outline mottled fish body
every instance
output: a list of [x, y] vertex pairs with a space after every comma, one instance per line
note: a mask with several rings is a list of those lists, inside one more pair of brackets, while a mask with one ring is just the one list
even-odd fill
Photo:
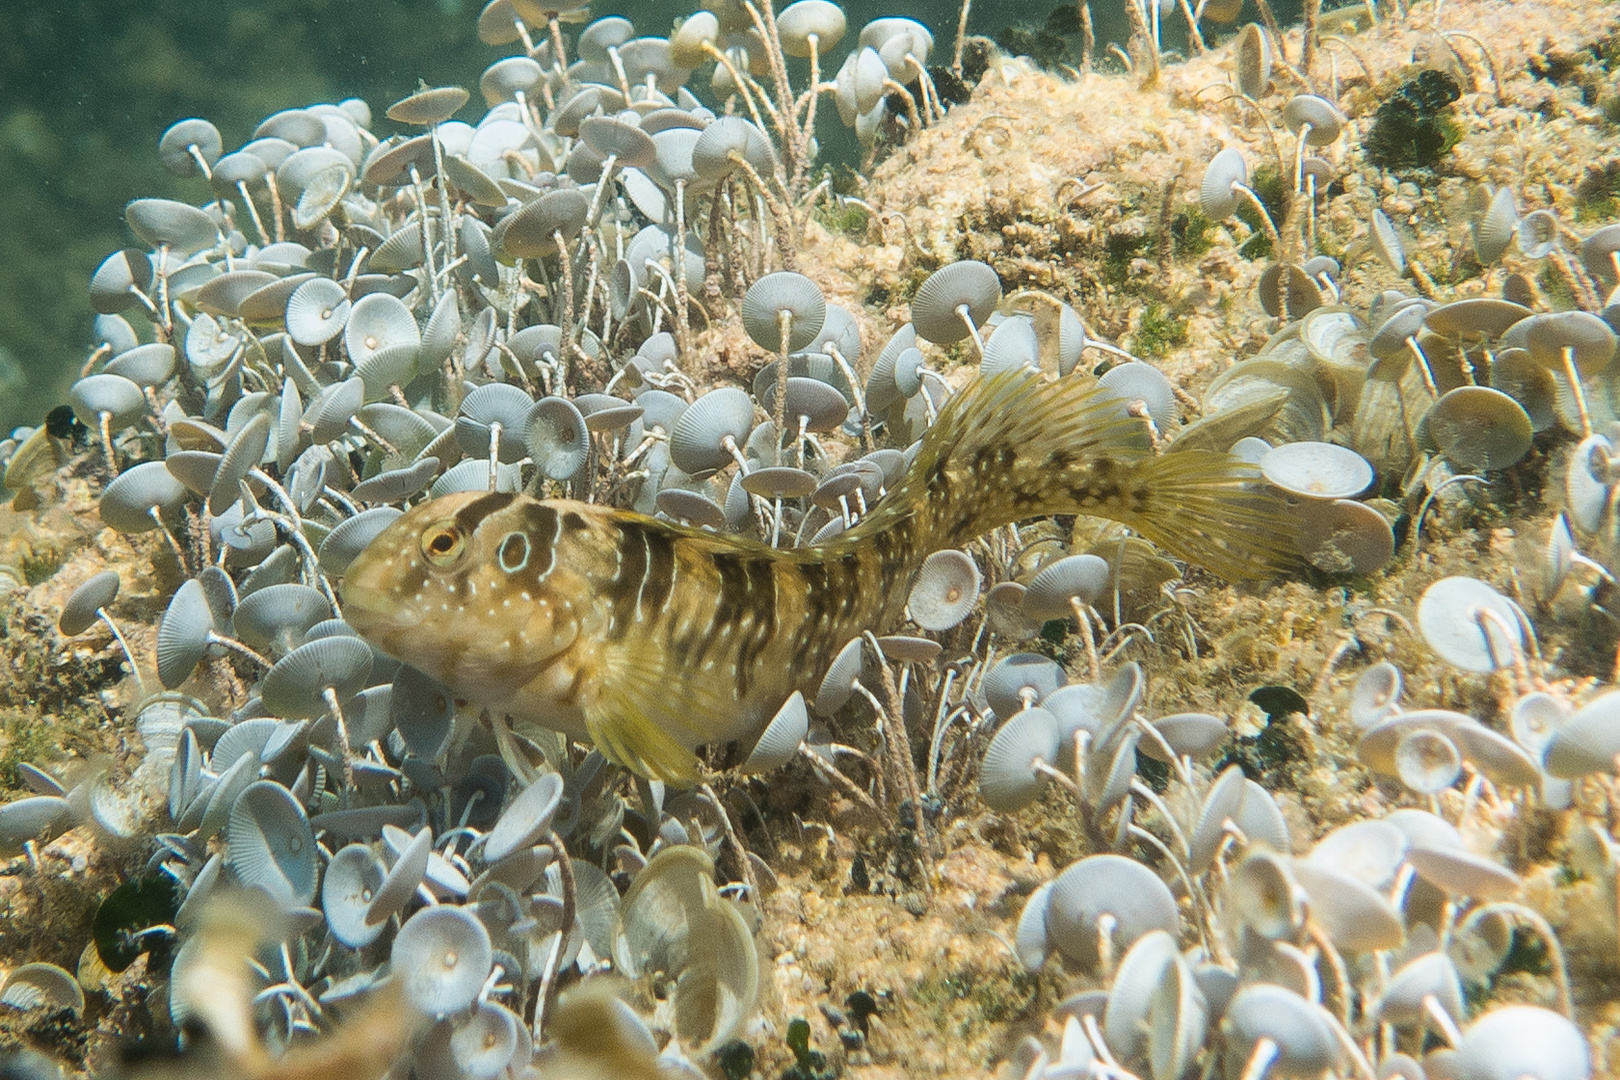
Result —
[[1147, 448], [1142, 424], [1093, 383], [1018, 372], [977, 383], [948, 402], [901, 483], [852, 529], [818, 546], [782, 549], [591, 504], [478, 491], [447, 496], [414, 507], [384, 530], [347, 570], [342, 586], [346, 619], [374, 646], [442, 680], [462, 698], [513, 719], [592, 741], [608, 757], [646, 775], [685, 785], [696, 775], [695, 747], [756, 735], [793, 689], [813, 692], [837, 651], [864, 630], [881, 630], [900, 619], [911, 577], [931, 551], [964, 543], [1009, 522], [1057, 513], [1083, 513], [1121, 521], [1172, 553], [1230, 578], [1264, 576], [1290, 560], [1281, 505], [1264, 491], [1255, 468], [1230, 455], [1193, 451], [1154, 456]]

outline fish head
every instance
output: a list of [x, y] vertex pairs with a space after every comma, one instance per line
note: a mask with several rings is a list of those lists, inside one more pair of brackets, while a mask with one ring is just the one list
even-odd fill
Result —
[[580, 583], [558, 561], [556, 511], [541, 501], [515, 494], [477, 491], [448, 495], [414, 507], [386, 527], [347, 567], [340, 587], [344, 617], [361, 637], [380, 650], [435, 677], [469, 701], [487, 703], [503, 700], [528, 683], [578, 639], [581, 619], [589, 615], [589, 604], [574, 602]]

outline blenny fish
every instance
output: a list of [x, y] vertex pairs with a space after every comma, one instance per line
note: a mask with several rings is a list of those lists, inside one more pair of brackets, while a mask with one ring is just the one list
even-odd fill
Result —
[[1054, 514], [1087, 514], [1120, 521], [1170, 553], [1229, 579], [1265, 577], [1292, 561], [1282, 503], [1266, 493], [1257, 469], [1232, 455], [1199, 450], [1153, 454], [1142, 421], [1089, 378], [1057, 379], [1022, 370], [979, 380], [945, 403], [904, 477], [863, 518], [841, 534], [814, 546], [776, 549], [753, 539], [692, 528], [601, 505], [491, 492], [461, 492], [416, 505], [389, 526], [350, 564], [341, 583], [345, 618], [366, 641], [442, 681], [464, 700], [508, 717], [519, 731], [532, 724], [591, 741], [608, 758], [644, 775], [687, 787], [697, 776], [696, 747], [756, 736], [794, 689], [813, 693], [835, 654], [855, 636], [899, 622], [913, 574], [932, 551], [959, 546], [1008, 523]]

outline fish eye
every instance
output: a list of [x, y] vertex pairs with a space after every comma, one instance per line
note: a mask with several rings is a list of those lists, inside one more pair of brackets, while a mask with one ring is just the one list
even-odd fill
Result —
[[436, 567], [445, 568], [452, 566], [460, 559], [466, 548], [466, 538], [461, 529], [450, 521], [441, 521], [427, 528], [422, 534], [420, 544], [423, 556]]

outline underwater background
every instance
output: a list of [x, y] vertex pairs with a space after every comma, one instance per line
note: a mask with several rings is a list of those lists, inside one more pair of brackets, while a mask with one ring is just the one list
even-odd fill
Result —
[[[424, 80], [432, 86], [466, 79], [499, 54], [475, 36], [476, 4], [459, 0], [362, 0], [358, 2], [219, 2], [86, 0], [76, 3], [7, 4], [0, 14], [0, 186], [10, 194], [0, 205], [0, 231], [7, 252], [0, 278], [0, 430], [34, 423], [62, 400], [90, 344], [92, 319], [82, 285], [105, 253], [123, 242], [120, 210], [135, 192], [168, 197], [179, 187], [152, 152], [154, 137], [177, 117], [208, 116], [230, 139], [246, 135], [259, 120], [289, 102], [359, 97], [373, 103], [394, 99]], [[981, 0], [972, 10], [971, 31], [995, 37], [1013, 28], [1035, 33], [1046, 27], [1047, 10]], [[652, 33], [687, 13], [681, 5], [665, 2], [593, 4], [593, 15], [625, 14]], [[935, 28], [955, 26], [956, 5], [912, 0], [885, 7], [885, 14], [914, 17]], [[851, 161], [857, 157], [854, 140], [829, 118], [820, 127], [829, 161]], [[1122, 7], [1097, 11], [1098, 38], [1123, 42], [1127, 29]], [[1297, 18], [1297, 2], [1278, 3], [1279, 19]], [[1077, 37], [1064, 40], [1070, 63], [1078, 61]], [[1167, 42], [1184, 38], [1184, 31], [1170, 27]]]

